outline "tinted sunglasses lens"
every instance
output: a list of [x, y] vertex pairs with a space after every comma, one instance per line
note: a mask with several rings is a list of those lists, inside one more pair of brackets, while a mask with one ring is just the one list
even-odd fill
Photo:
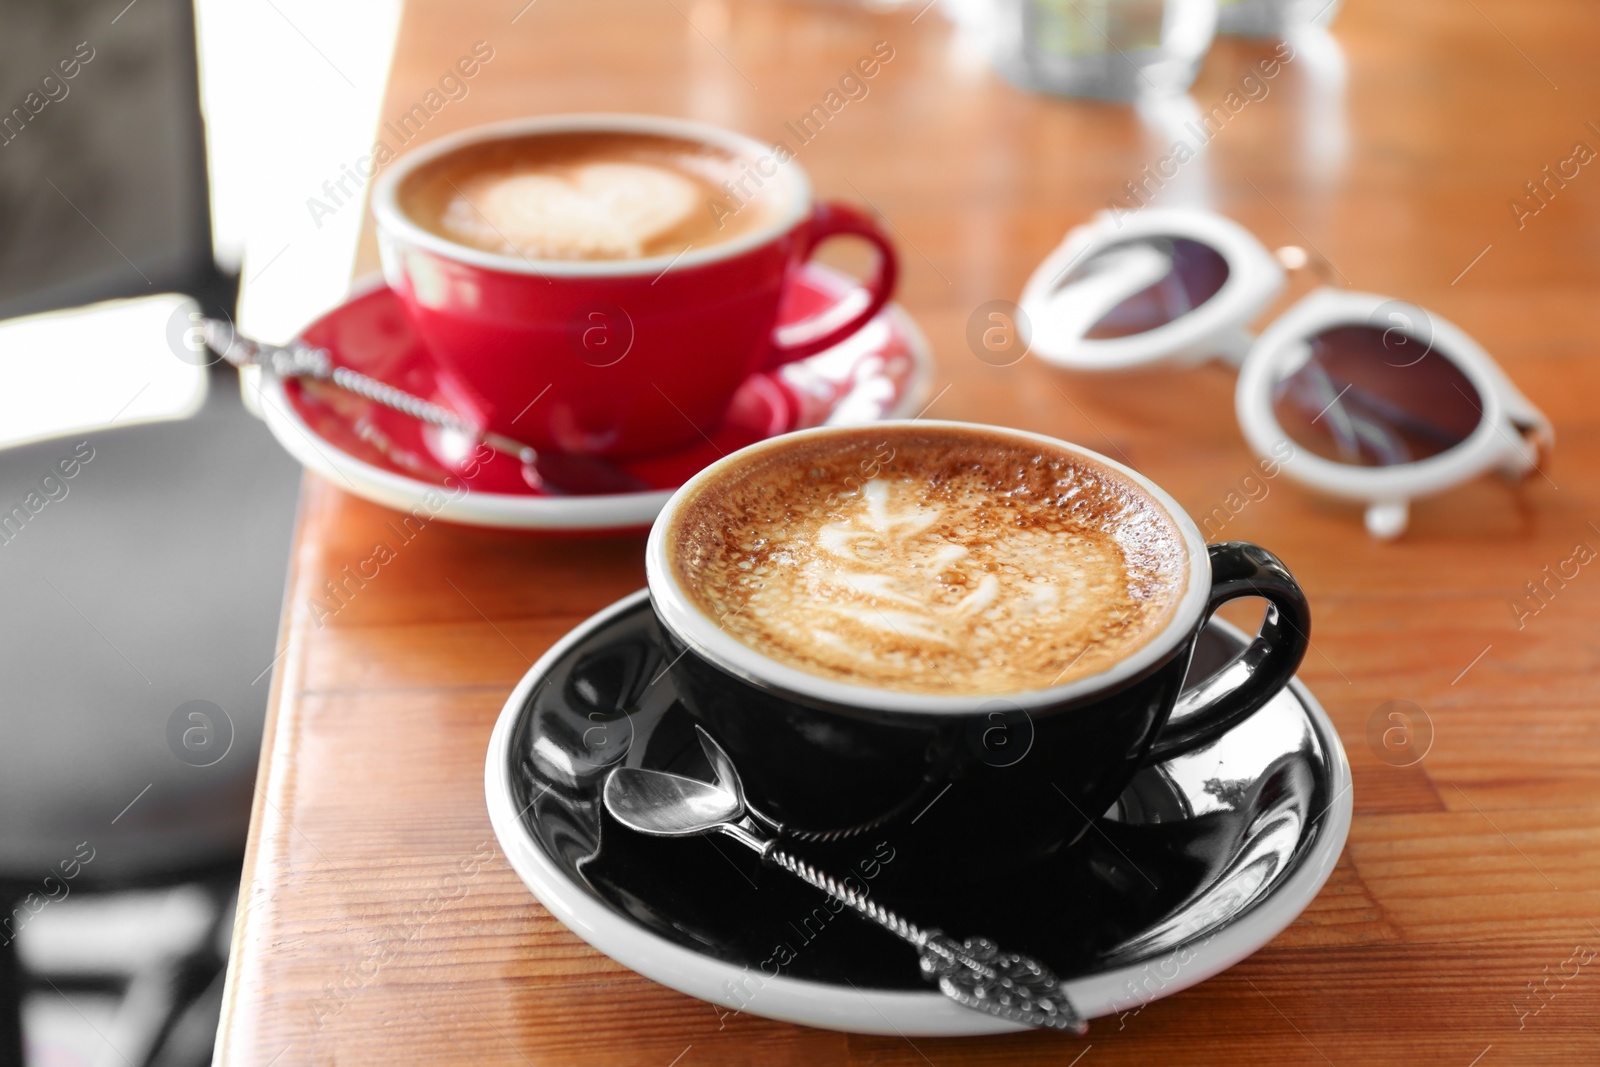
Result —
[[1347, 465], [1379, 467], [1416, 462], [1442, 453], [1464, 442], [1482, 422], [1482, 400], [1477, 390], [1455, 363], [1418, 338], [1363, 323], [1330, 328], [1307, 339], [1306, 359], [1273, 385], [1274, 414], [1290, 438], [1316, 455]]
[[[1209, 245], [1186, 238], [1156, 238], [1139, 244], [1165, 258], [1168, 268], [1157, 281], [1119, 303], [1098, 320], [1084, 336], [1089, 339], [1109, 339], [1137, 335], [1167, 324], [1199, 307], [1219, 292], [1230, 275], [1226, 259]], [[1106, 250], [1097, 259], [1117, 250]]]

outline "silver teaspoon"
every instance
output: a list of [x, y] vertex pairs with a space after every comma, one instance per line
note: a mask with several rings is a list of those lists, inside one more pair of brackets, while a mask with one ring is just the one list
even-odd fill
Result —
[[756, 852], [763, 861], [784, 869], [919, 949], [921, 971], [951, 999], [967, 1007], [1032, 1027], [1047, 1027], [1082, 1035], [1088, 1027], [1070, 1004], [1060, 981], [1036, 959], [1005, 951], [987, 938], [969, 938], [961, 943], [935, 929], [921, 929], [780, 847], [778, 839], [769, 837], [748, 816], [740, 779], [725, 751], [703, 729], [696, 729], [717, 781], [708, 783], [661, 771], [629, 767], [614, 768], [602, 788], [605, 807], [623, 825], [642, 834], [670, 837], [723, 833]]
[[481, 431], [455, 412], [349, 368], [334, 365], [329, 351], [300, 342], [280, 347], [238, 335], [227, 321], [205, 318], [200, 323], [205, 346], [235, 366], [262, 366], [280, 378], [305, 377], [331, 382], [335, 386], [439, 428], [454, 431], [521, 462], [524, 478], [531, 486], [571, 496], [639, 492], [650, 488], [644, 483], [606, 461], [592, 457], [542, 452], [503, 435]]

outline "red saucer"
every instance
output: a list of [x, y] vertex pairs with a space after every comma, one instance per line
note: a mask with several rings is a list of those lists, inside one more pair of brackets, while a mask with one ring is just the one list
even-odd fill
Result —
[[[469, 443], [361, 397], [320, 383], [263, 381], [264, 415], [280, 442], [304, 464], [357, 494], [405, 511], [428, 502], [430, 517], [478, 525], [530, 528], [609, 529], [649, 524], [671, 490], [718, 457], [770, 436], [810, 426], [859, 424], [915, 414], [931, 375], [932, 358], [919, 331], [903, 311], [892, 305], [842, 345], [773, 371], [754, 374], [741, 386], [720, 426], [704, 428], [703, 439], [690, 446], [618, 464], [653, 491], [599, 496], [560, 496], [527, 485], [516, 462], [499, 454], [482, 463], [468, 485], [452, 460], [464, 455]], [[306, 328], [302, 339], [330, 350], [333, 361], [422, 397], [439, 397], [433, 366], [392, 291], [380, 284], [355, 296]], [[831, 305], [855, 285], [851, 279], [812, 264], [803, 271], [782, 314], [782, 322], [797, 322]]]

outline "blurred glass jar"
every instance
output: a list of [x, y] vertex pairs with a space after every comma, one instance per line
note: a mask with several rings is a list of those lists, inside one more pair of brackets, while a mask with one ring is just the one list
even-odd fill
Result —
[[1218, 33], [1246, 37], [1283, 37], [1298, 29], [1315, 25], [1324, 26], [1330, 23], [1339, 6], [1340, 0], [1218, 0]]
[[1200, 63], [1214, 38], [1218, 0], [991, 0], [987, 30], [992, 61], [1001, 74], [1021, 86], [1067, 96], [1125, 100], [1181, 93], [1192, 84]]

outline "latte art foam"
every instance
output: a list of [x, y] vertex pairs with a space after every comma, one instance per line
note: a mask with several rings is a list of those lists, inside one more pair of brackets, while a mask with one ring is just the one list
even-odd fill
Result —
[[682, 226], [699, 207], [699, 189], [692, 181], [665, 168], [643, 163], [586, 163], [550, 173], [505, 172], [480, 175], [464, 181], [442, 215], [441, 228], [455, 240], [487, 249], [544, 258], [639, 258], [664, 235]]
[[[750, 160], [712, 145], [657, 134], [597, 130], [526, 134], [469, 145], [424, 164], [401, 185], [399, 199], [407, 217], [449, 241], [493, 253], [531, 260], [624, 260], [675, 255], [736, 239], [775, 221], [789, 195], [781, 179], [751, 189]], [[740, 179], [751, 199], [736, 212], [729, 212], [724, 202]]]
[[1177, 524], [1145, 491], [1121, 474], [1071, 452], [1041, 448], [1015, 438], [947, 428], [893, 428], [868, 450], [824, 436], [787, 449], [764, 450], [688, 502], [674, 521], [675, 577], [697, 607], [738, 640], [772, 659], [828, 679], [901, 691], [950, 695], [1013, 693], [1059, 685], [1102, 671], [1147, 643], [1164, 625], [1185, 587], [1188, 556]]

